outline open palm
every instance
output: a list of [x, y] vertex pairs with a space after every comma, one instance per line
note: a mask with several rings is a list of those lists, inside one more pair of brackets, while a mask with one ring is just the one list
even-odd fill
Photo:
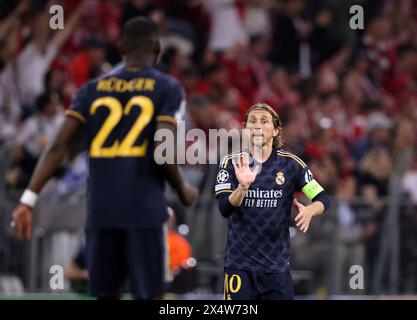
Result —
[[232, 158], [232, 163], [234, 168], [236, 177], [239, 183], [240, 184], [247, 189], [254, 182], [259, 171], [259, 166], [256, 166], [254, 170], [252, 170], [249, 166], [249, 157], [247, 153], [243, 153], [240, 157], [239, 161], [237, 162], [233, 159]]

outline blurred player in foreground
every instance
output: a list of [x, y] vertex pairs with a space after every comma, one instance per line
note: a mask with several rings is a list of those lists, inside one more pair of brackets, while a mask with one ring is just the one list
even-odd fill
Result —
[[124, 281], [129, 277], [131, 294], [137, 299], [149, 299], [159, 297], [163, 291], [165, 280], [164, 276], [169, 267], [165, 265], [165, 233], [162, 226], [168, 217], [163, 193], [165, 179], [169, 182], [185, 206], [192, 204], [198, 193], [196, 189], [183, 181], [175, 164], [156, 165], [153, 153], [155, 147], [154, 136], [156, 129], [176, 130], [176, 122], [185, 108], [182, 88], [174, 78], [161, 73], [154, 68], [160, 49], [158, 29], [152, 21], [146, 18], [136, 18], [127, 22], [123, 30], [120, 48], [123, 58], [122, 64], [98, 79], [89, 82], [80, 89], [67, 112], [67, 116], [55, 140], [41, 158], [27, 188], [20, 199], [20, 204], [13, 213], [11, 226], [20, 238], [24, 233], [30, 240], [32, 228], [32, 214], [39, 192], [60, 164], [76, 134], [82, 130], [87, 137], [89, 151], [88, 212], [86, 230], [86, 252], [91, 294], [100, 299], [119, 299]]
[[[244, 125], [249, 134], [249, 146], [241, 152], [227, 155], [220, 164], [215, 187], [215, 194], [218, 199], [220, 212], [224, 217], [229, 218], [228, 237], [225, 255], [225, 299], [238, 300], [265, 299], [293, 299], [293, 284], [289, 268], [290, 246], [289, 229], [292, 205], [299, 209], [295, 221], [302, 232], [307, 232], [312, 217], [322, 214], [331, 204], [324, 190], [314, 178], [311, 172], [300, 158], [283, 150], [280, 119], [275, 111], [267, 104], [259, 103], [252, 106], [246, 114]], [[293, 198], [295, 191], [301, 191], [313, 202], [309, 205], [303, 205]]]

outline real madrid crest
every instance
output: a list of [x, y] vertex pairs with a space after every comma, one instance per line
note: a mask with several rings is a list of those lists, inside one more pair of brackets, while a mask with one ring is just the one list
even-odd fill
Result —
[[285, 177], [283, 172], [279, 171], [276, 175], [276, 183], [279, 185], [283, 185], [285, 182]]

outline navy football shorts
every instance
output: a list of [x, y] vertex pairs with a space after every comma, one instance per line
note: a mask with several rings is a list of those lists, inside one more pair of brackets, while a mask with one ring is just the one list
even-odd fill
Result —
[[224, 297], [225, 300], [292, 300], [294, 295], [293, 288], [293, 284], [290, 271], [288, 271], [281, 273], [272, 273], [252, 272], [233, 269], [225, 268]]
[[163, 227], [158, 228], [142, 228], [86, 231], [86, 246], [87, 262], [91, 295], [98, 298], [106, 298], [119, 296], [121, 294], [127, 279], [129, 279], [130, 291], [134, 299], [151, 299], [157, 297], [163, 293], [166, 277], [168, 276], [165, 233]]

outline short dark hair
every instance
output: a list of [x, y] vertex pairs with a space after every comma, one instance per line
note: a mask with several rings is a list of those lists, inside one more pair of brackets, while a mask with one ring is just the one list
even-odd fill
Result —
[[37, 97], [36, 101], [36, 105], [37, 109], [39, 112], [43, 112], [43, 111], [47, 105], [51, 102], [51, 97], [52, 95], [50, 91], [47, 91]]
[[157, 25], [150, 19], [146, 17], [140, 16], [141, 17], [136, 17], [127, 21], [124, 26], [122, 32], [122, 49], [124, 53], [128, 52], [137, 51], [154, 51], [156, 43], [159, 43], [158, 36], [159, 38], [159, 33]]

